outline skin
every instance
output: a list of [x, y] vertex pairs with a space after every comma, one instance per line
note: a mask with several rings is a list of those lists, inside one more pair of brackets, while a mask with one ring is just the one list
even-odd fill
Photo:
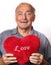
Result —
[[[25, 3], [21, 5], [19, 5], [19, 6], [16, 10], [15, 14], [16, 24], [17, 22], [18, 31], [22, 36], [26, 36], [30, 34], [32, 25], [32, 23], [35, 19], [35, 13], [36, 12], [32, 11], [32, 7], [30, 7], [30, 5]], [[32, 53], [30, 57], [29, 58], [30, 62], [38, 65], [42, 63], [43, 59], [43, 55], [39, 53]], [[17, 62], [15, 57], [13, 57], [13, 54], [4, 54], [2, 57], [2, 61], [7, 65], [11, 63]], [[9, 56], [9, 57], [8, 58], [8, 56]]]

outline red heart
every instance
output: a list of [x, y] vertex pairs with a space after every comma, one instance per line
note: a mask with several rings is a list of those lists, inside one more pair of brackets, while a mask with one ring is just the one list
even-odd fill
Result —
[[27, 36], [21, 39], [13, 36], [7, 38], [4, 43], [4, 47], [7, 53], [13, 53], [14, 55], [17, 59], [19, 64], [23, 64], [29, 61], [29, 58], [32, 53], [34, 53], [38, 52], [40, 45], [40, 41], [38, 37], [33, 35], [28, 35], [30, 36]]

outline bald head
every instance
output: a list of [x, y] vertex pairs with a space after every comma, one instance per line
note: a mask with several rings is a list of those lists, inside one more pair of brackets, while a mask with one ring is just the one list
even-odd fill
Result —
[[32, 12], [34, 13], [35, 11], [35, 9], [31, 4], [27, 3], [20, 3], [16, 8], [15, 13], [19, 8], [25, 6], [23, 7], [28, 6], [29, 6]]

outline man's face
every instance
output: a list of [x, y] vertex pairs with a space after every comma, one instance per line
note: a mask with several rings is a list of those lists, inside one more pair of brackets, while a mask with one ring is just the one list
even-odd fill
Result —
[[32, 12], [32, 8], [28, 5], [22, 5], [17, 9], [16, 14], [16, 21], [19, 28], [24, 29], [28, 28], [28, 27], [32, 26], [32, 21], [34, 21], [35, 17], [34, 13]]

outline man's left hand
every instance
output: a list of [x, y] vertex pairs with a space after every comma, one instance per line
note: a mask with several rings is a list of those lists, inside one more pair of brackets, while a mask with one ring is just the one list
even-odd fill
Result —
[[39, 53], [32, 53], [29, 59], [31, 63], [33, 63], [39, 65], [42, 63], [43, 59], [43, 55]]

